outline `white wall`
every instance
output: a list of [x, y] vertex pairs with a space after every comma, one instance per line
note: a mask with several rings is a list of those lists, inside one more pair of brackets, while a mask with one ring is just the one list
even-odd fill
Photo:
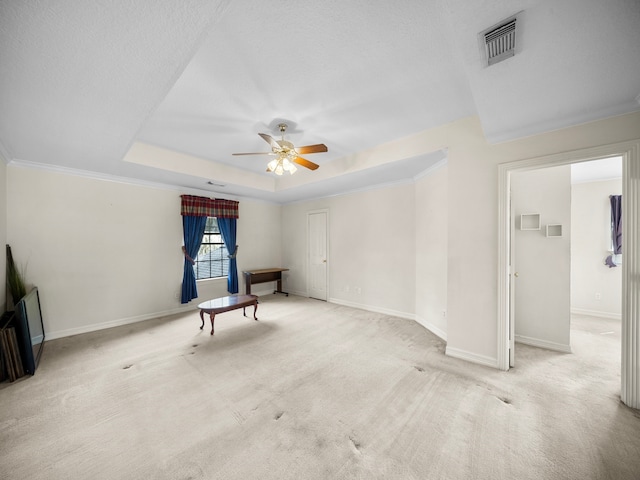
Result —
[[[376, 158], [397, 155], [400, 151], [406, 158], [444, 149], [448, 152], [446, 204], [448, 209], [447, 216], [446, 330], [448, 355], [493, 367], [498, 366], [498, 164], [637, 139], [640, 131], [640, 111], [517, 140], [493, 145], [487, 143], [478, 117], [466, 118], [391, 142], [363, 155]], [[283, 207], [283, 239], [290, 247], [289, 253], [283, 252], [283, 264], [293, 270], [288, 277], [303, 295], [306, 289], [306, 260], [300, 249], [305, 252], [305, 212], [315, 208], [330, 208], [330, 215], [342, 215], [343, 205], [340, 200], [329, 199]], [[392, 310], [403, 308], [398, 300], [412, 290], [411, 282], [400, 278], [407, 290], [402, 294], [395, 288], [380, 292], [381, 296], [353, 299], [353, 292], [347, 293], [342, 290], [345, 284], [353, 285], [353, 277], [358, 275], [357, 268], [345, 268], [333, 257], [330, 269], [330, 295], [336, 299], [373, 309], [381, 305]], [[359, 255], [363, 248], [358, 245], [359, 232], [354, 236], [330, 246], [330, 252], [339, 257], [355, 251], [357, 263], [347, 259], [350, 266], [365, 264], [367, 255]], [[363, 209], [355, 211], [354, 222], [371, 215], [365, 199], [357, 199]], [[413, 262], [416, 257], [406, 253], [402, 262]], [[336, 242], [337, 235], [330, 231], [330, 242]], [[334, 230], [337, 226], [331, 218], [329, 227]], [[414, 238], [408, 226], [406, 238]], [[355, 233], [347, 224], [346, 232]], [[354, 162], [360, 161], [359, 155], [355, 155]], [[375, 271], [367, 270], [377, 278]]]
[[447, 336], [447, 321], [446, 317], [447, 301], [447, 235], [448, 213], [447, 203], [448, 173], [446, 163], [436, 170], [429, 173], [416, 181], [415, 187], [416, 193], [415, 221], [416, 235], [416, 297], [415, 301], [416, 320], [437, 335], [446, 340]]
[[307, 232], [306, 227], [307, 213], [316, 210], [327, 209], [329, 213], [329, 264], [329, 301], [414, 319], [436, 334], [446, 339], [447, 277], [447, 166], [445, 164], [420, 178], [416, 182], [285, 206], [283, 212], [283, 235], [287, 247], [283, 254], [284, 266], [291, 269], [287, 277], [287, 288], [292, 292], [307, 296]]
[[571, 256], [572, 260], [571, 305], [572, 312], [614, 318], [621, 318], [622, 274], [622, 266], [610, 268], [604, 264], [604, 260], [610, 253], [611, 233], [611, 215], [609, 195], [622, 195], [622, 179], [574, 184], [572, 190], [572, 227], [573, 231]]
[[303, 295], [307, 295], [307, 212], [320, 209], [329, 209], [328, 297], [329, 301], [414, 319], [415, 297], [415, 191], [412, 182], [401, 185], [283, 206], [283, 266], [290, 269], [286, 286], [289, 291]]
[[[384, 145], [372, 152], [365, 152], [369, 158], [400, 153], [407, 158], [447, 148], [448, 155], [448, 175], [447, 206], [448, 210], [447, 281], [447, 354], [489, 366], [497, 367], [498, 337], [498, 164], [633, 140], [640, 136], [640, 111], [517, 140], [493, 145], [487, 144], [478, 117], [470, 117], [422, 132]], [[353, 161], [362, 161], [357, 154]]]
[[[245, 289], [242, 271], [275, 267], [280, 267], [282, 263], [282, 247], [283, 243], [281, 226], [282, 216], [282, 207], [277, 205], [240, 199], [239, 208], [239, 217], [237, 229], [237, 240], [239, 247], [237, 260], [238, 264], [239, 285], [240, 293], [244, 293]], [[275, 286], [273, 283], [257, 284], [252, 286], [252, 294], [272, 294]], [[214, 297], [210, 294], [209, 299]]]
[[[514, 280], [515, 302], [515, 339], [519, 342], [560, 351], [570, 352], [570, 327], [571, 223], [571, 166], [565, 166], [513, 173], [511, 177], [511, 191], [512, 213], [515, 223], [512, 244], [514, 259], [513, 270], [519, 274]], [[541, 230], [521, 230], [520, 214], [539, 213], [541, 221]], [[545, 226], [549, 224], [562, 225], [562, 237], [547, 237]]]
[[[128, 272], [137, 258], [145, 253], [142, 246], [149, 232], [181, 231], [179, 215], [173, 216], [177, 200], [176, 192], [126, 185], [101, 187], [96, 180], [52, 179], [63, 175], [42, 172], [18, 173], [19, 168], [8, 166], [8, 199], [7, 240], [19, 255], [17, 260], [28, 259], [30, 280], [40, 286], [46, 299], [45, 321], [54, 322], [57, 332], [87, 331], [87, 325], [103, 325], [120, 318], [136, 318], [173, 308], [179, 302], [173, 298], [180, 282], [180, 252], [174, 253], [181, 243], [180, 237], [172, 235], [152, 252], [157, 275], [144, 277], [153, 294], [128, 294], [129, 289], [139, 288], [140, 282], [131, 282], [121, 272]], [[501, 144], [490, 145], [486, 142], [478, 117], [470, 117], [392, 142], [364, 155], [370, 157], [402, 154], [406, 158], [448, 148], [447, 184], [447, 354], [485, 365], [497, 366], [498, 338], [497, 332], [498, 240], [498, 164], [519, 160], [637, 139], [640, 135], [640, 111]], [[416, 189], [405, 185], [387, 188], [388, 193], [368, 192], [301, 204], [282, 207], [282, 243], [288, 247], [278, 259], [279, 245], [258, 244], [267, 257], [274, 255], [268, 264], [279, 264], [292, 269], [286, 280], [296, 289], [306, 290], [306, 238], [306, 210], [330, 207], [330, 241], [338, 243], [330, 246], [330, 295], [338, 300], [411, 315], [416, 305], [416, 255], [402, 252], [416, 252]], [[382, 205], [380, 211], [395, 228], [387, 230], [407, 232], [389, 258], [395, 260], [383, 275], [377, 270], [379, 253], [368, 242], [359, 247], [357, 239], [371, 240], [350, 225], [362, 218], [378, 220], [374, 206], [384, 197], [398, 202]], [[121, 225], [120, 215], [107, 215], [112, 208], [120, 214], [131, 212], [163, 219], [164, 226], [147, 225], [126, 239], [113, 238], [113, 245], [123, 248], [122, 258], [107, 252], [99, 264], [111, 270], [108, 260], [114, 260], [120, 268], [112, 274], [66, 266], [73, 259], [91, 265], [94, 251], [87, 251], [87, 243], [74, 241], [74, 237], [97, 240], [103, 250], [111, 251], [112, 230], [126, 237], [128, 225]], [[353, 279], [362, 284], [362, 293], [358, 299], [340, 290]], [[100, 309], [100, 284], [107, 284], [106, 293], [123, 305], [102, 305]], [[40, 236], [30, 235], [34, 222], [50, 227], [52, 231]], [[348, 252], [363, 248], [367, 253], [347, 260], [348, 267], [336, 260], [346, 256]], [[102, 227], [90, 206], [95, 206], [108, 221], [106, 229]], [[240, 256], [253, 247], [239, 238]], [[380, 282], [370, 288], [364, 285], [366, 279]], [[367, 161], [354, 154], [353, 162]], [[87, 230], [94, 230], [98, 233], [88, 238]], [[67, 209], [77, 209], [78, 213], [67, 213]], [[51, 239], [68, 245], [52, 244]], [[241, 268], [256, 268], [251, 263]], [[392, 241], [384, 232], [382, 239]], [[272, 232], [272, 242], [279, 235]]]
[[[1, 244], [7, 244], [7, 177], [7, 169], [6, 160], [0, 152], [0, 240]], [[0, 278], [4, 279], [3, 284], [6, 285], [6, 254], [0, 254]], [[5, 311], [7, 307], [7, 289], [3, 287], [0, 291], [0, 306], [1, 312]]]
[[[149, 187], [30, 169], [10, 165], [7, 169], [8, 183], [7, 237], [17, 263], [26, 267], [26, 281], [40, 288], [45, 330], [49, 339], [145, 319], [182, 310], [178, 294], [181, 287], [183, 266], [182, 243], [182, 222], [180, 214], [180, 193], [174, 190]], [[237, 240], [240, 247], [238, 258], [239, 270], [260, 262], [279, 263], [280, 207], [241, 201]], [[203, 300], [216, 296], [226, 295], [226, 280], [212, 280], [199, 285], [199, 299]], [[186, 308], [196, 308], [198, 299], [194, 299]]]

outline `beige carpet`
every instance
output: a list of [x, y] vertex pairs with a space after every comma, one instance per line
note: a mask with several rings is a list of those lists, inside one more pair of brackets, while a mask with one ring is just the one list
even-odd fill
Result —
[[236, 311], [218, 316], [215, 337], [200, 331], [197, 312], [47, 342], [36, 376], [0, 385], [0, 478], [5, 479], [582, 479], [640, 479], [640, 413], [619, 403], [620, 371], [619, 322], [578, 317], [574, 323], [573, 354], [563, 354], [517, 345], [517, 368], [505, 373], [443, 356], [444, 343], [414, 322], [298, 297], [271, 296], [261, 299], [257, 323]]

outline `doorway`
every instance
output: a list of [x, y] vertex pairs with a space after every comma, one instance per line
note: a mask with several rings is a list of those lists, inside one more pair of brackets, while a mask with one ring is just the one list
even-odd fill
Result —
[[[612, 253], [610, 195], [622, 195], [622, 161], [621, 156], [511, 173], [511, 265], [514, 273], [511, 278], [512, 301], [511, 316], [515, 341], [511, 346], [510, 367], [516, 366], [515, 343], [566, 353], [574, 352], [572, 336], [579, 324], [586, 324], [591, 329], [597, 324], [602, 323], [610, 326], [601, 328], [612, 333], [620, 330], [621, 312], [621, 268], [605, 266], [605, 258]], [[611, 321], [596, 322], [597, 316]], [[620, 374], [618, 365], [614, 375]], [[616, 350], [619, 358], [619, 345]]]
[[570, 352], [570, 303], [571, 203], [571, 165], [562, 165], [524, 171], [514, 171], [511, 176], [512, 233], [511, 238], [511, 262], [513, 273], [510, 286], [513, 300], [511, 319], [513, 341], [511, 348], [510, 367], [515, 366], [516, 343], [549, 349], [566, 353]]
[[328, 210], [311, 211], [307, 215], [308, 247], [308, 293], [310, 298], [326, 301], [327, 297], [328, 240]]
[[627, 405], [633, 408], [640, 408], [640, 334], [640, 256], [633, 253], [640, 251], [640, 161], [640, 140], [632, 141], [505, 163], [498, 165], [498, 180], [499, 190], [498, 283], [497, 362], [498, 368], [508, 371], [510, 353], [513, 337], [510, 312], [511, 276], [515, 273], [511, 268], [510, 258], [511, 242], [510, 185], [512, 172], [538, 169], [547, 166], [564, 165], [592, 160], [621, 156], [623, 160], [623, 223], [625, 227], [625, 241], [623, 245], [622, 274], [622, 314], [621, 353], [622, 357], [621, 386], [621, 399]]

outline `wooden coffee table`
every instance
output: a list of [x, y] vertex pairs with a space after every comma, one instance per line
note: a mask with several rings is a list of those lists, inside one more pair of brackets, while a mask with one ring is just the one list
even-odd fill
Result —
[[198, 305], [202, 322], [200, 329], [202, 330], [204, 326], [204, 315], [205, 313], [209, 314], [212, 328], [211, 331], [211, 335], [214, 335], [214, 320], [216, 314], [225, 312], [241, 308], [243, 309], [243, 315], [246, 316], [245, 307], [253, 305], [254, 307], [254, 320], [258, 321], [256, 314], [258, 303], [258, 297], [255, 295], [233, 295], [209, 300]]

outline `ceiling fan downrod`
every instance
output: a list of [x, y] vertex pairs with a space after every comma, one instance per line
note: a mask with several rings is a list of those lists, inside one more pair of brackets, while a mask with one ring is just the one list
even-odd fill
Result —
[[284, 140], [284, 134], [288, 126], [286, 123], [279, 123], [278, 126], [281, 133], [281, 138], [283, 142]]

